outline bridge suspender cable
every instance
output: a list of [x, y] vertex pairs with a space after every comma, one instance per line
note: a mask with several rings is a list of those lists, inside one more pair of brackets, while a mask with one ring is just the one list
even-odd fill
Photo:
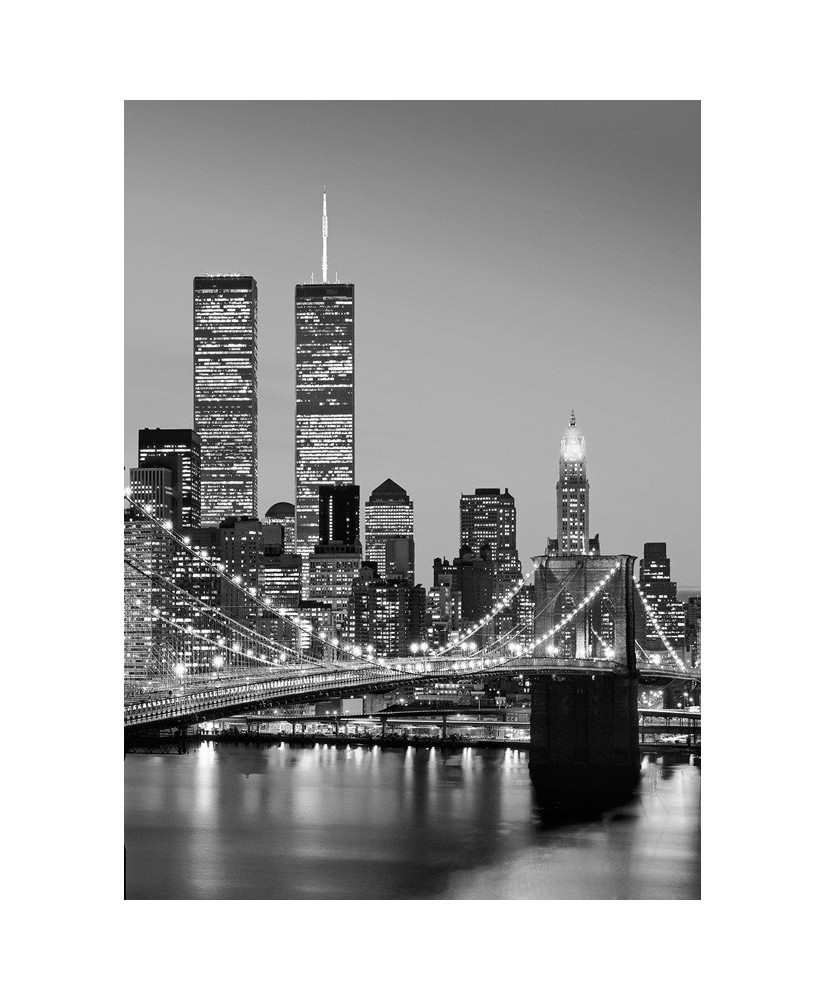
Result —
[[[219, 609], [214, 607], [207, 602], [159, 575], [150, 573], [128, 560], [124, 559], [126, 565], [153, 583], [177, 591], [189, 605], [198, 605], [204, 609], [203, 614], [224, 620], [226, 629], [234, 633], [265, 646], [274, 652], [283, 653], [313, 663], [322, 663], [325, 661], [302, 654], [296, 654], [293, 649], [257, 632], [253, 628], [238, 620], [232, 618]], [[213, 630], [218, 631], [217, 624]]]
[[302, 624], [261, 599], [249, 589], [240, 585], [220, 568], [221, 564], [214, 565], [212, 561], [203, 556], [183, 537], [175, 533], [173, 529], [154, 515], [151, 510], [133, 500], [128, 492], [123, 495], [131, 506], [167, 535], [194, 558], [207, 567], [213, 574], [238, 591], [263, 610], [288, 623], [311, 639], [317, 640], [329, 648], [346, 652], [351, 658], [372, 665], [378, 662], [369, 655], [363, 657], [354, 650], [359, 648], [348, 646], [343, 647]]

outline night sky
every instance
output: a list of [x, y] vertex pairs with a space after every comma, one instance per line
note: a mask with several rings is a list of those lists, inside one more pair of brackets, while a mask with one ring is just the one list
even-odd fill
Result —
[[591, 534], [599, 532], [603, 552], [641, 554], [644, 541], [667, 541], [673, 577], [682, 588], [700, 586], [700, 102], [608, 102], [126, 102], [125, 466], [136, 465], [139, 427], [192, 427], [192, 277], [209, 272], [241, 272], [256, 277], [259, 295], [259, 515], [279, 499], [294, 502], [294, 285], [321, 271], [321, 190], [328, 189], [330, 278], [356, 284], [356, 478], [363, 500], [388, 476], [405, 488], [414, 501], [417, 581], [430, 587], [432, 558], [458, 555], [460, 494], [481, 487], [507, 487], [516, 499], [518, 548], [525, 567], [555, 533], [559, 442], [573, 407], [587, 441]]

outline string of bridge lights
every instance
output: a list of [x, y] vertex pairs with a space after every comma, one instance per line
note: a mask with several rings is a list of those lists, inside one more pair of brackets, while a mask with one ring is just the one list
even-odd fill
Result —
[[[488, 645], [483, 648], [480, 655], [484, 655], [493, 651], [498, 647], [521, 653], [523, 644], [512, 640], [506, 644], [508, 638], [515, 634], [520, 635], [527, 630], [527, 624], [517, 622], [513, 629], [503, 635], [495, 636]], [[561, 580], [560, 586], [564, 588], [576, 572], [576, 568], [572, 568]], [[542, 612], [546, 611], [555, 600], [555, 596], [551, 596], [543, 605]], [[538, 567], [535, 562], [533, 571], [528, 576], [533, 575]]]
[[[460, 649], [467, 659], [479, 659], [483, 666], [501, 664], [518, 658], [525, 653], [531, 653], [542, 643], [550, 639], [573, 620], [604, 588], [620, 566], [618, 561], [609, 572], [559, 623], [531, 642], [523, 644], [512, 643], [508, 646], [512, 656], [486, 657], [484, 648], [477, 653], [476, 645], [468, 640], [507, 607], [536, 573], [536, 564], [505, 594], [497, 601], [492, 610], [471, 626], [460, 632], [456, 639], [441, 646], [429, 647], [426, 642], [411, 645], [411, 652], [431, 657], [442, 656], [454, 649]], [[144, 505], [132, 499], [128, 490], [124, 495], [129, 503], [147, 517], [187, 551], [227, 583], [233, 586], [260, 608], [287, 622], [312, 640], [317, 640], [329, 648], [343, 653], [370, 666], [387, 666], [385, 660], [374, 656], [374, 646], [343, 643], [336, 637], [329, 639], [325, 630], [315, 630], [272, 606], [272, 598], [258, 598], [256, 587], [246, 587], [238, 574], [231, 578], [218, 558], [211, 559], [206, 550], [196, 551], [188, 537], [176, 534], [170, 521], [162, 521], [154, 515], [151, 503]], [[279, 656], [282, 663], [286, 661], [285, 649], [261, 636], [259, 641], [279, 650]], [[669, 650], [682, 666], [655, 621], [655, 627]], [[557, 655], [557, 646], [548, 645], [548, 655]], [[312, 657], [305, 657], [309, 662], [313, 662]]]
[[682, 671], [687, 671], [683, 662], [677, 654], [666, 637], [661, 627], [657, 616], [647, 602], [638, 581], [634, 578], [634, 583], [645, 610], [649, 617], [660, 639]]
[[[230, 578], [224, 571], [224, 565], [217, 558], [211, 559], [205, 549], [199, 551], [192, 546], [190, 538], [176, 533], [171, 521], [162, 521], [155, 516], [152, 504], [141, 504], [133, 499], [127, 490], [124, 495], [127, 501], [160, 528], [187, 551], [222, 579], [233, 586], [262, 609], [289, 623], [311, 639], [317, 639], [329, 648], [339, 651], [371, 665], [385, 665], [384, 661], [374, 656], [374, 648], [370, 643], [363, 648], [359, 645], [343, 643], [337, 638], [328, 639], [326, 631], [320, 630], [316, 631], [286, 614], [280, 609], [273, 607], [271, 598], [258, 599], [256, 587], [245, 587], [239, 574]], [[410, 651], [434, 657], [459, 647], [469, 659], [477, 656], [475, 644], [467, 641], [505, 608], [533, 576], [536, 569], [535, 564], [509, 592], [502, 596], [491, 612], [460, 634], [457, 639], [440, 647], [429, 647], [427, 643], [413, 644]]]
[[[525, 651], [533, 653], [536, 647], [549, 640], [573, 620], [582, 610], [589, 605], [598, 594], [602, 592], [609, 581], [615, 575], [621, 564], [617, 562], [614, 566], [568, 614], [562, 618], [560, 622], [525, 646]], [[560, 652], [555, 645], [551, 644], [547, 648], [548, 655], [553, 656]], [[518, 655], [514, 655], [511, 659], [516, 659]]]
[[[251, 641], [267, 646], [270, 650], [291, 655], [297, 655], [289, 647], [257, 632], [249, 626], [242, 622], [231, 618], [218, 608], [214, 607], [199, 597], [184, 590], [173, 583], [160, 578], [166, 587], [170, 587], [183, 596], [184, 600], [191, 605], [196, 604], [205, 609], [204, 613], [217, 619], [222, 619], [227, 629], [242, 636], [251, 636]], [[134, 570], [147, 578], [152, 579], [151, 575], [129, 561], [124, 561]], [[324, 662], [312, 657], [299, 654], [299, 658], [312, 662]], [[195, 634], [203, 636], [201, 631], [196, 632], [193, 626], [186, 627]], [[134, 602], [138, 606], [142, 606], [142, 598], [136, 597]]]
[[608, 644], [597, 630], [592, 628], [592, 632], [601, 644], [606, 653], [607, 658], [614, 658], [614, 648]]
[[328, 639], [326, 631], [320, 630], [316, 631], [286, 614], [280, 609], [272, 606], [272, 598], [259, 599], [256, 587], [246, 587], [240, 575], [230, 576], [224, 571], [225, 567], [217, 558], [211, 560], [206, 550], [198, 551], [192, 546], [190, 538], [176, 534], [170, 521], [162, 521], [154, 515], [152, 504], [141, 504], [131, 498], [130, 491], [123, 494], [128, 502], [161, 529], [195, 558], [208, 567], [211, 571], [251, 600], [260, 608], [287, 622], [312, 639], [316, 639], [329, 648], [342, 651], [354, 658], [370, 665], [375, 665], [379, 660], [373, 657], [374, 650], [371, 644], [364, 647], [364, 651], [358, 644], [341, 644], [337, 638]]
[[474, 624], [460, 633], [456, 639], [440, 647], [435, 647], [430, 651], [430, 655], [443, 655], [453, 649], [460, 648], [464, 651], [471, 647], [468, 640], [501, 612], [511, 602], [534, 575], [536, 571], [535, 563], [531, 570], [521, 578], [515, 586], [500, 598], [493, 608], [491, 612], [483, 616]]

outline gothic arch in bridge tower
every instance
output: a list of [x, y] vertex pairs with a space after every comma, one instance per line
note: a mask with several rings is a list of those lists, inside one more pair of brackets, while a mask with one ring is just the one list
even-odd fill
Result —
[[591, 628], [593, 635], [592, 644], [592, 655], [602, 659], [606, 654], [606, 648], [614, 651], [615, 639], [615, 628], [617, 613], [616, 606], [610, 595], [602, 594], [596, 606], [591, 613]]
[[[574, 624], [570, 623], [554, 635], [553, 645], [557, 647], [560, 657], [574, 657], [576, 653], [576, 632]], [[572, 613], [575, 607], [575, 603], [571, 594], [567, 589], [563, 589], [554, 602], [553, 611], [553, 626], [557, 627], [566, 617]]]

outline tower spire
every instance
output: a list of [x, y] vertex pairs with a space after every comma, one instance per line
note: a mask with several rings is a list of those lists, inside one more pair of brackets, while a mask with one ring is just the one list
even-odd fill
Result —
[[322, 283], [327, 283], [327, 249], [328, 227], [326, 191], [326, 184], [323, 190], [322, 238]]

